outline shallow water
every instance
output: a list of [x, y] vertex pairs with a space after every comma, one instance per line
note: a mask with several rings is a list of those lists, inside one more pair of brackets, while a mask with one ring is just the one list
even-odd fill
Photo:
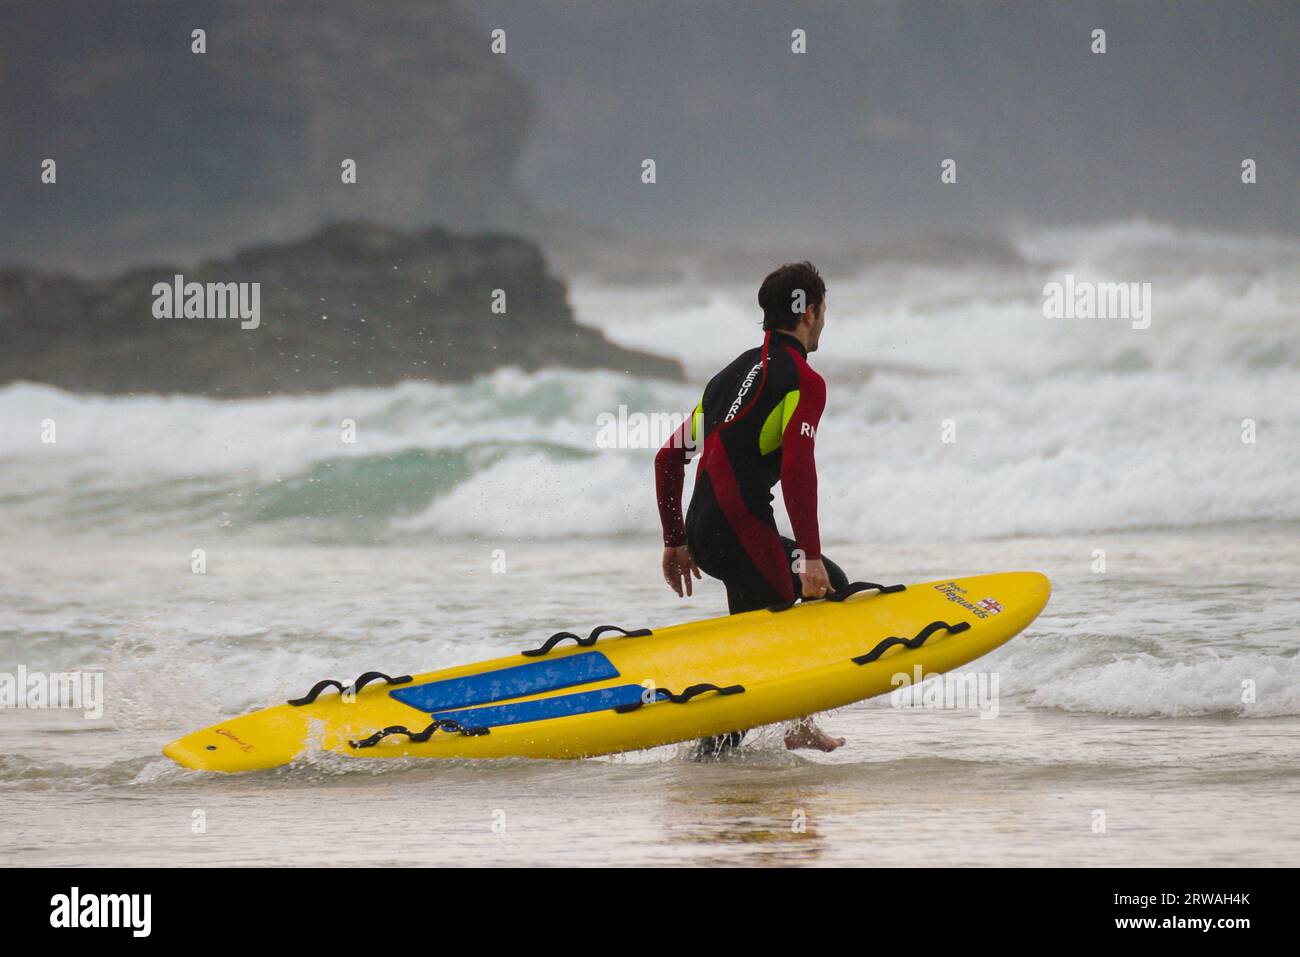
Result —
[[[1038, 568], [1054, 579], [1054, 598], [1034, 627], [979, 663], [1000, 680], [997, 714], [898, 707], [881, 698], [824, 717], [823, 724], [850, 741], [831, 755], [785, 752], [777, 728], [757, 732], [737, 759], [698, 765], [684, 746], [581, 762], [426, 762], [307, 756], [298, 766], [241, 777], [182, 771], [157, 753], [163, 742], [224, 715], [279, 700], [325, 676], [349, 676], [372, 667], [417, 671], [507, 652], [558, 628], [606, 622], [661, 624], [718, 613], [724, 604], [716, 583], [680, 602], [657, 579], [655, 542], [557, 542], [511, 546], [504, 575], [490, 572], [491, 544], [318, 547], [241, 540], [212, 552], [207, 575], [190, 574], [188, 552], [165, 540], [27, 539], [6, 552], [0, 669], [104, 670], [108, 709], [97, 722], [67, 711], [0, 711], [0, 860], [7, 864], [736, 864], [1291, 864], [1300, 848], [1293, 822], [1300, 799], [1300, 683], [1295, 644], [1300, 599], [1289, 578], [1300, 539], [1293, 527], [1238, 527], [1050, 538], [858, 548], [826, 546], [855, 576], [914, 581], [994, 569]], [[1108, 543], [1108, 574], [1093, 574], [1091, 551]], [[1243, 704], [1241, 681], [1254, 681], [1256, 701]]]
[[[0, 709], [0, 863], [92, 864], [409, 863], [1294, 864], [1300, 789], [1300, 244], [1191, 232], [1141, 222], [1021, 236], [1021, 265], [882, 263], [830, 284], [827, 329], [812, 364], [826, 377], [828, 402], [817, 437], [822, 542], [854, 579], [914, 582], [1001, 570], [1040, 569], [1054, 581], [1053, 601], [1029, 630], [976, 665], [999, 682], [995, 719], [974, 710], [905, 709], [879, 698], [823, 718], [849, 744], [832, 755], [784, 752], [778, 728], [754, 735], [738, 759], [700, 766], [683, 746], [593, 761], [423, 764], [313, 756], [284, 771], [228, 778], [184, 772], [159, 755], [160, 746], [185, 732], [302, 693], [320, 678], [422, 671], [510, 653], [560, 629], [668, 624], [723, 612], [719, 585], [681, 602], [661, 583], [648, 443], [599, 444], [601, 415], [685, 413], [712, 372], [757, 340], [752, 281], [618, 288], [584, 280], [570, 289], [577, 317], [620, 343], [678, 357], [689, 382], [640, 380], [611, 371], [497, 369], [462, 384], [423, 383], [231, 402], [179, 396], [82, 396], [21, 382], [0, 391], [0, 670], [103, 672], [106, 715]], [[1043, 289], [1064, 276], [1153, 283], [1152, 324], [1043, 318]]]

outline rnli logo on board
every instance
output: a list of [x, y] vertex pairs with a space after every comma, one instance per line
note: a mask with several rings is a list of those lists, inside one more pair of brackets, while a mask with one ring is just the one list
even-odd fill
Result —
[[978, 603], [981, 608], [992, 614], [997, 614], [1004, 610], [1002, 605], [993, 598], [985, 598]]
[[216, 734], [222, 735], [232, 740], [246, 753], [256, 750], [254, 746], [243, 741], [233, 733], [223, 728], [219, 728], [215, 730]]

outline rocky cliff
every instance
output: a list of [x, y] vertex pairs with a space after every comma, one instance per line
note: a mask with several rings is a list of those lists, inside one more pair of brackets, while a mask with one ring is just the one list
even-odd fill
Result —
[[[527, 241], [499, 235], [456, 235], [437, 228], [414, 233], [362, 223], [332, 225], [303, 241], [246, 248], [229, 259], [208, 261], [193, 267], [162, 265], [103, 279], [80, 279], [67, 274], [21, 269], [0, 270], [0, 383], [21, 380], [43, 382], [74, 391], [189, 393], [233, 397], [389, 384], [406, 379], [462, 380], [504, 365], [533, 370], [549, 366], [614, 369], [639, 375], [682, 378], [678, 362], [615, 346], [596, 330], [575, 323], [562, 282], [549, 274], [539, 248]], [[184, 287], [230, 289], [225, 284], [258, 284], [256, 322], [214, 312], [207, 297], [194, 301], [201, 315], [185, 316], [184, 296], [169, 305], [178, 274]]]

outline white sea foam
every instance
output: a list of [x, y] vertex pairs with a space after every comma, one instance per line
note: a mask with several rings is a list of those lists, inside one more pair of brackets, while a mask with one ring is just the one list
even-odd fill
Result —
[[[1275, 655], [1239, 654], [1223, 659], [1209, 652], [1191, 660], [1171, 660], [1165, 655], [1133, 654], [1098, 665], [1078, 668], [1036, 686], [1026, 699], [1033, 706], [1128, 717], [1186, 717], [1219, 714], [1247, 717], [1276, 717], [1300, 715], [1300, 658]], [[1021, 675], [1019, 682], [1033, 682], [1034, 674]]]
[[[830, 321], [814, 364], [828, 379], [828, 404], [818, 442], [822, 521], [830, 542], [915, 536], [999, 537], [1097, 529], [1300, 520], [1300, 244], [1181, 232], [1157, 224], [1131, 223], [1027, 235], [1017, 240], [1026, 265], [941, 267], [932, 263], [868, 265], [857, 278], [830, 284]], [[633, 379], [614, 372], [498, 370], [467, 384], [406, 383], [395, 387], [230, 402], [178, 396], [84, 397], [25, 383], [0, 389], [0, 512], [10, 522], [106, 528], [153, 524], [208, 526], [224, 519], [240, 529], [308, 516], [314, 530], [347, 519], [367, 538], [392, 534], [594, 536], [655, 533], [650, 449], [602, 449], [596, 444], [597, 416], [618, 411], [682, 413], [693, 407], [709, 374], [758, 339], [751, 280], [742, 285], [627, 289], [580, 285], [573, 294], [579, 317], [621, 342], [677, 356], [690, 368], [688, 384]], [[1048, 320], [1041, 317], [1041, 284], [1066, 272], [1098, 279], [1153, 282], [1156, 314], [1147, 331], [1113, 320]], [[39, 442], [45, 419], [56, 424], [58, 444]], [[344, 419], [358, 423], [355, 445], [340, 439]], [[940, 441], [945, 419], [956, 425], [956, 443]], [[1244, 420], [1255, 422], [1256, 443], [1242, 443]]]

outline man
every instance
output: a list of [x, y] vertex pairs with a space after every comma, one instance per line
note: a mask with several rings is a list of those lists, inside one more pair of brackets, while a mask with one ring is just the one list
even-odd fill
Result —
[[[655, 459], [656, 488], [665, 547], [662, 562], [664, 578], [679, 596], [692, 594], [691, 577], [700, 578], [700, 570], [724, 582], [731, 615], [756, 610], [802, 597], [822, 597], [849, 582], [840, 568], [821, 555], [817, 511], [817, 479], [813, 452], [816, 432], [825, 402], [825, 382], [806, 362], [807, 355], [816, 350], [826, 317], [825, 284], [810, 262], [783, 265], [764, 278], [757, 297], [763, 312], [764, 344], [743, 353], [711, 379], [692, 415], [661, 449]], [[809, 747], [829, 752], [845, 743], [805, 720], [784, 737], [787, 748]], [[780, 480], [795, 539], [781, 537], [773, 517], [771, 488]], [[699, 452], [696, 484], [685, 522], [681, 510], [685, 466]], [[701, 756], [712, 756], [738, 745], [745, 731], [701, 741]]]

